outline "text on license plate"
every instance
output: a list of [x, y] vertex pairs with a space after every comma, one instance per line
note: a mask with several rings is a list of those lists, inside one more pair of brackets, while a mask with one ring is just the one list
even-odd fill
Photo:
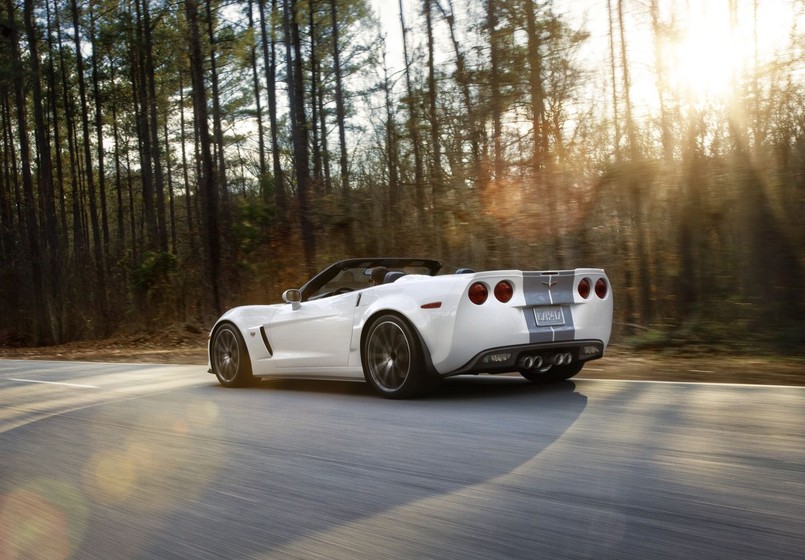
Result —
[[563, 311], [561, 307], [557, 306], [555, 307], [544, 307], [534, 308], [536, 320], [538, 326], [546, 326], [563, 325], [565, 321], [564, 320]]

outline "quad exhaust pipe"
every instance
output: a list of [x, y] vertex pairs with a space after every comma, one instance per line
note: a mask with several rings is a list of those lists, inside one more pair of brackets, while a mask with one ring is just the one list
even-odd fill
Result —
[[566, 364], [570, 364], [573, 358], [570, 352], [562, 353], [557, 354], [553, 357], [553, 361], [554, 365], [560, 366]]
[[542, 367], [544, 362], [542, 356], [525, 356], [519, 360], [519, 364], [522, 368], [527, 369], [538, 369]]
[[546, 359], [539, 355], [533, 356], [527, 356], [521, 357], [518, 361], [518, 366], [523, 369], [530, 370], [534, 369], [538, 370], [544, 367], [558, 366], [570, 364], [573, 360], [572, 353], [568, 352], [558, 353]]

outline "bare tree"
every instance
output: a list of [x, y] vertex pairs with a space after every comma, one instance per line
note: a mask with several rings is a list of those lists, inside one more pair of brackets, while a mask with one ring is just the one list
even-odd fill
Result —
[[402, 34], [404, 61], [404, 70], [406, 85], [406, 103], [408, 107], [409, 117], [407, 126], [410, 138], [414, 160], [414, 177], [415, 203], [417, 215], [417, 224], [421, 229], [424, 225], [425, 208], [424, 185], [424, 170], [418, 124], [419, 115], [416, 109], [417, 95], [413, 87], [413, 82], [411, 78], [412, 65], [408, 45], [408, 29], [405, 22], [402, 0], [399, 0], [399, 11]]
[[294, 151], [294, 162], [296, 173], [296, 183], [299, 219], [303, 246], [304, 258], [307, 269], [312, 273], [315, 253], [315, 235], [310, 217], [309, 192], [311, 182], [308, 143], [308, 125], [305, 108], [303, 70], [300, 32], [296, 17], [297, 8], [295, 0], [284, 0], [284, 17], [283, 22], [286, 45], [289, 105], [291, 109], [292, 136]]
[[199, 177], [199, 190], [202, 201], [204, 228], [204, 246], [206, 251], [209, 288], [212, 296], [212, 310], [218, 315], [221, 311], [221, 299], [219, 287], [220, 273], [220, 237], [218, 217], [219, 198], [216, 169], [211, 149], [211, 140], [208, 124], [207, 96], [204, 81], [204, 58], [202, 54], [200, 32], [199, 32], [197, 0], [185, 0], [185, 9], [188, 26], [188, 38], [194, 114], [194, 127], [198, 136], [201, 155], [201, 173]]
[[91, 149], [91, 140], [87, 100], [83, 56], [81, 46], [81, 25], [77, 0], [71, 0], [71, 6], [74, 31], [74, 40], [76, 56], [76, 67], [80, 101], [85, 171], [85, 176], [88, 188], [91, 227], [93, 242], [97, 288], [95, 294], [98, 307], [102, 317], [106, 317], [106, 274], [98, 211], [98, 202]]
[[278, 13], [276, 0], [272, 0], [270, 15], [266, 15], [265, 4], [266, 0], [258, 0], [260, 12], [260, 22], [263, 51], [264, 65], [266, 69], [269, 122], [271, 142], [272, 163], [274, 198], [281, 219], [281, 223], [285, 224], [286, 201], [283, 170], [281, 165], [277, 111], [276, 89], [277, 85], [276, 54], [276, 45], [275, 28], [273, 24], [273, 15]]

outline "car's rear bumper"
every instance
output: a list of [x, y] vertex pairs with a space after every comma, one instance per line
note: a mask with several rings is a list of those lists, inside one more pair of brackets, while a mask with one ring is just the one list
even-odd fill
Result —
[[603, 358], [605, 346], [601, 340], [577, 340], [563, 342], [537, 343], [499, 347], [486, 350], [478, 354], [462, 367], [440, 375], [446, 377], [465, 374], [515, 372], [522, 370], [547, 368], [554, 365], [566, 365]]

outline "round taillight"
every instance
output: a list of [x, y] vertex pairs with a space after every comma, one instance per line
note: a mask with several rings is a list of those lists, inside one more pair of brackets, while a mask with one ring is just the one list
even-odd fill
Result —
[[577, 290], [579, 294], [583, 299], [587, 299], [590, 295], [592, 287], [591, 282], [589, 278], [584, 278], [579, 282]]
[[603, 278], [599, 278], [595, 284], [595, 292], [599, 299], [603, 299], [607, 296], [608, 288], [607, 282]]
[[469, 298], [474, 304], [479, 305], [483, 304], [487, 299], [489, 294], [488, 289], [486, 285], [480, 282], [476, 282], [470, 286], [468, 294]]
[[506, 303], [512, 299], [513, 293], [513, 287], [511, 283], [505, 280], [497, 283], [494, 290], [494, 294], [497, 300], [502, 303]]

